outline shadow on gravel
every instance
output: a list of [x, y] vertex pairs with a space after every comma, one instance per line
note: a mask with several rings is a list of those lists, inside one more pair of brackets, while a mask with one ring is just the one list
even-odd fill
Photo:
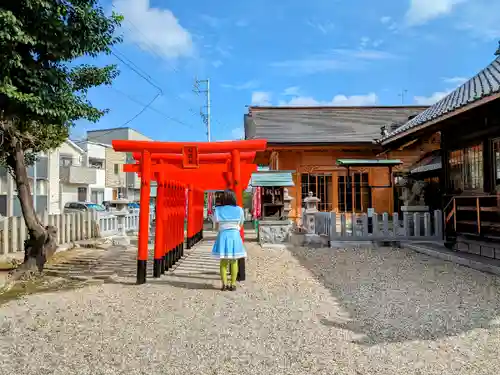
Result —
[[158, 279], [153, 281], [156, 284], [164, 284], [179, 288], [194, 290], [217, 290], [220, 289], [211, 283], [199, 283], [187, 281], [180, 281], [172, 280]]
[[485, 329], [499, 327], [491, 322], [500, 315], [500, 278], [429, 257], [404, 249], [349, 249], [345, 250], [290, 248], [291, 252], [302, 265], [306, 268], [330, 291], [332, 295], [349, 314], [350, 322], [322, 318], [322, 325], [351, 331], [361, 337], [356, 343], [367, 345], [418, 340], [431, 340], [458, 335], [471, 330], [481, 328]]

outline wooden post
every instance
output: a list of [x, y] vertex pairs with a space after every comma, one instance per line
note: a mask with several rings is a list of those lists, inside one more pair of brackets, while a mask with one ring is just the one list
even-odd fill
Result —
[[[240, 169], [240, 150], [232, 150], [231, 155], [231, 161], [233, 176], [233, 190], [236, 196], [237, 205], [243, 208], [243, 202], [241, 182]], [[243, 281], [246, 279], [245, 258], [239, 258], [238, 261], [238, 281]], [[242, 241], [244, 242], [244, 226], [241, 227], [240, 233]]]
[[194, 235], [193, 231], [194, 219], [195, 221], [194, 214], [195, 214], [194, 209], [194, 195], [193, 186], [191, 183], [188, 187], [188, 203], [187, 201], [188, 206], [187, 231], [187, 249], [191, 249], [193, 245], [193, 235]]
[[150, 192], [151, 166], [151, 156], [149, 151], [142, 151], [142, 160], [141, 165], [142, 169], [140, 197], [139, 229], [138, 240], [137, 274], [137, 284], [142, 284], [146, 282], [146, 277], [148, 253], [149, 231]]
[[154, 248], [154, 254], [153, 277], [157, 278], [165, 273], [165, 258], [164, 235], [164, 221], [163, 223], [164, 210], [165, 188], [164, 173], [160, 172], [157, 184], [156, 213], [155, 243]]

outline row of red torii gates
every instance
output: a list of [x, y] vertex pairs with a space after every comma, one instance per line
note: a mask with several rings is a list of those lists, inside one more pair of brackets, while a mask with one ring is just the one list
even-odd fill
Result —
[[[257, 165], [253, 163], [257, 151], [264, 151], [267, 145], [265, 140], [230, 141], [224, 142], [201, 142], [189, 143], [146, 141], [114, 140], [112, 144], [115, 151], [131, 153], [137, 163], [124, 165], [124, 172], [137, 172], [141, 179], [137, 271], [137, 283], [142, 284], [146, 282], [149, 237], [150, 197], [151, 180], [157, 181], [156, 214], [156, 222], [154, 248], [153, 278], [159, 277], [172, 267], [183, 255], [185, 240], [188, 249], [203, 239], [204, 207], [205, 191], [234, 190], [238, 205], [243, 206], [243, 190], [247, 188], [252, 173], [257, 170]], [[245, 264], [243, 258], [240, 262], [239, 280], [245, 280]], [[185, 225], [186, 205], [187, 203], [187, 239], [184, 231]], [[240, 232], [244, 240], [243, 227]]]

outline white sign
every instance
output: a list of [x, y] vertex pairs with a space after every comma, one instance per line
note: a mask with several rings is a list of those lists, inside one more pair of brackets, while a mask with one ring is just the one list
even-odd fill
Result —
[[367, 211], [367, 215], [370, 219], [373, 215], [374, 213], [374, 208], [368, 208]]

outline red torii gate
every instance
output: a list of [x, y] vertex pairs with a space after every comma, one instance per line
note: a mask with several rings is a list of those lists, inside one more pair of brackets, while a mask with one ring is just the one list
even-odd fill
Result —
[[[264, 151], [268, 142], [264, 140], [184, 143], [170, 142], [114, 140], [112, 144], [115, 151], [133, 153], [137, 164], [124, 165], [124, 172], [135, 172], [140, 174], [141, 180], [138, 256], [137, 283], [142, 285], [146, 280], [146, 268], [148, 255], [150, 180], [158, 181], [157, 205], [157, 224], [155, 236], [155, 257], [153, 276], [158, 277], [182, 257], [184, 241], [185, 191], [188, 187], [188, 248], [202, 239], [204, 195], [204, 190], [223, 190], [230, 189], [235, 192], [238, 205], [243, 206], [242, 192], [247, 187], [251, 174], [257, 170], [257, 165], [251, 163], [257, 151]], [[245, 276], [245, 265], [242, 259], [239, 278], [243, 280]], [[244, 240], [243, 228], [241, 234]]]

